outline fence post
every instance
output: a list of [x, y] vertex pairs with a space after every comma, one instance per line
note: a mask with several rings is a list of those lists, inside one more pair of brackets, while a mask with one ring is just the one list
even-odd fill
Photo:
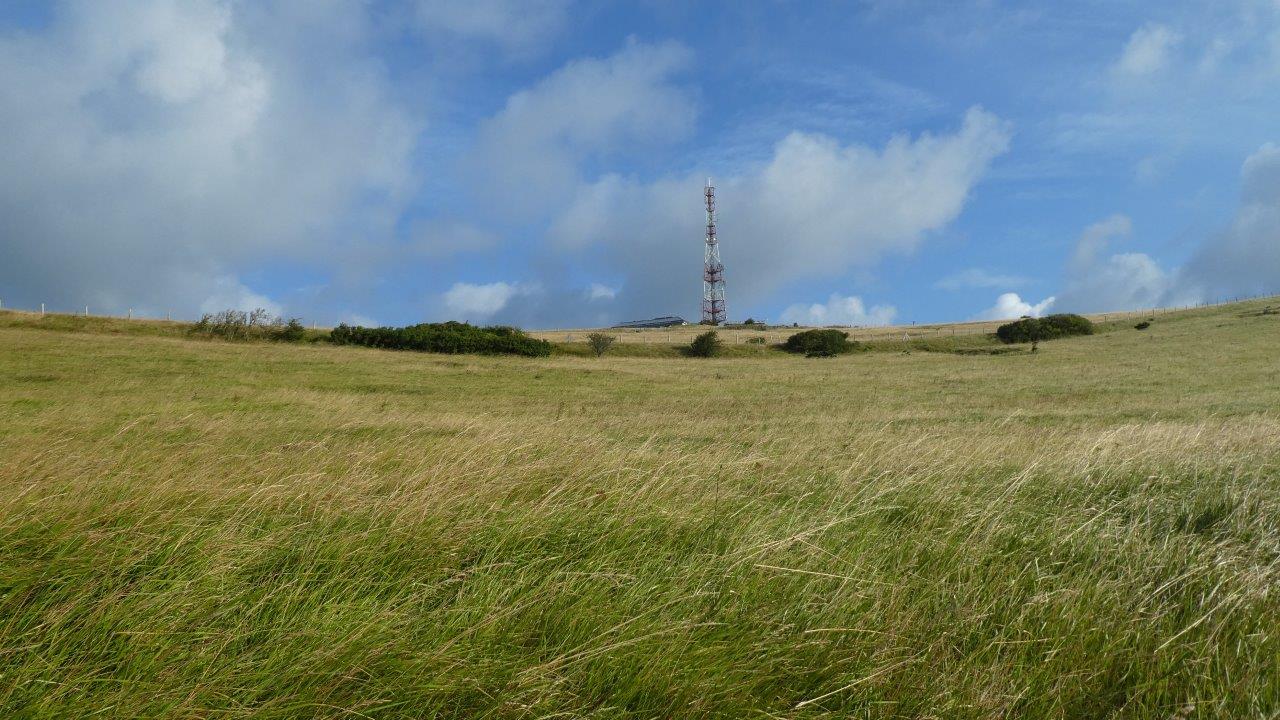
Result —
[[41, 317], [44, 317], [45, 313], [45, 304], [41, 302]]
[[84, 314], [87, 319], [89, 316], [89, 307], [87, 306], [85, 306], [85, 312]]
[[128, 308], [128, 314], [127, 318], [128, 320], [132, 320], [132, 308]]

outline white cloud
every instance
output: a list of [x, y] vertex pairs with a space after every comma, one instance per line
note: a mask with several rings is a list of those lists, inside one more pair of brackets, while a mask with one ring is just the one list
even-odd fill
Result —
[[988, 288], [1007, 287], [1024, 285], [1029, 282], [1027, 278], [1019, 276], [998, 274], [979, 268], [970, 268], [952, 274], [938, 281], [936, 287], [946, 290], [954, 290]]
[[265, 309], [274, 316], [282, 315], [282, 307], [269, 298], [254, 292], [242, 284], [235, 277], [224, 276], [215, 278], [211, 294], [201, 304], [200, 309], [202, 313], [215, 313], [227, 310], [238, 310], [248, 312], [258, 309]]
[[1131, 234], [1132, 225], [1127, 217], [1118, 215], [1086, 228], [1069, 263], [1064, 287], [1055, 306], [1067, 311], [1088, 312], [1194, 304], [1203, 301], [1280, 292], [1280, 146], [1268, 143], [1249, 156], [1241, 167], [1241, 203], [1227, 228], [1204, 239], [1182, 267], [1167, 269], [1147, 254], [1130, 252], [1107, 254], [1110, 244]]
[[1072, 256], [1070, 268], [1073, 273], [1078, 275], [1093, 267], [1099, 256], [1114, 240], [1128, 237], [1132, 231], [1132, 221], [1126, 216], [1118, 214], [1088, 226], [1078, 240]]
[[481, 182], [484, 193], [501, 199], [500, 209], [518, 214], [539, 213], [566, 201], [580, 181], [580, 164], [587, 159], [607, 157], [622, 149], [629, 149], [681, 139], [692, 130], [697, 107], [690, 92], [672, 83], [672, 76], [689, 66], [692, 55], [688, 49], [676, 43], [653, 45], [631, 42], [619, 52], [605, 59], [592, 58], [572, 61], [526, 90], [513, 94], [499, 113], [480, 125], [478, 163], [484, 172]]
[[618, 289], [597, 283], [592, 283], [587, 292], [588, 299], [592, 301], [603, 300], [612, 300], [617, 297]]
[[1039, 317], [1046, 313], [1055, 302], [1055, 298], [1051, 296], [1034, 305], [1024, 301], [1017, 293], [1009, 292], [999, 295], [994, 306], [975, 316], [974, 320], [991, 320], [1014, 319], [1026, 316]]
[[1241, 189], [1241, 203], [1229, 226], [1206, 240], [1183, 268], [1179, 281], [1185, 293], [1196, 291], [1207, 299], [1229, 296], [1280, 292], [1280, 146], [1268, 143], [1248, 157], [1242, 166]]
[[1175, 276], [1164, 270], [1148, 255], [1140, 253], [1105, 254], [1112, 242], [1130, 236], [1133, 225], [1127, 216], [1116, 215], [1087, 227], [1079, 239], [1068, 267], [1065, 288], [1058, 296], [1056, 306], [1067, 312], [1100, 312], [1157, 306], [1171, 299]]
[[567, 18], [568, 0], [417, 0], [415, 11], [419, 27], [430, 36], [449, 34], [465, 39], [476, 39], [494, 42], [510, 51], [527, 51], [535, 48], [555, 36], [563, 27]]
[[69, 2], [56, 5], [49, 25], [38, 32], [0, 36], [0, 128], [0, 229], [6, 257], [0, 264], [0, 283], [12, 295], [71, 306], [87, 304], [118, 312], [127, 307], [171, 308], [181, 317], [228, 293], [228, 279], [286, 257], [295, 265], [326, 266], [350, 251], [353, 238], [377, 237], [403, 201], [417, 127], [390, 97], [385, 70], [365, 55], [366, 9], [355, 5], [265, 4], [207, 0], [134, 2]]
[[[719, 226], [730, 308], [765, 301], [781, 287], [800, 279], [837, 276], [855, 267], [868, 267], [886, 254], [912, 252], [929, 232], [943, 227], [959, 216], [971, 192], [995, 158], [1005, 152], [1011, 139], [1008, 124], [976, 107], [966, 113], [961, 127], [953, 134], [893, 137], [883, 148], [842, 144], [826, 136], [794, 132], [778, 142], [768, 162], [718, 182]], [[627, 275], [627, 285], [618, 297], [632, 315], [690, 314], [697, 297], [703, 230], [697, 207], [705, 175], [699, 173], [646, 183], [612, 174], [585, 185], [552, 225], [551, 237], [557, 246], [579, 252], [598, 249], [611, 271]]]
[[495, 282], [486, 284], [455, 283], [443, 296], [446, 308], [462, 320], [484, 320], [503, 310], [513, 298], [537, 293], [537, 287], [518, 283]]
[[1130, 36], [1120, 57], [1115, 66], [1116, 73], [1123, 76], [1140, 77], [1151, 75], [1163, 69], [1169, 61], [1170, 52], [1183, 40], [1181, 34], [1164, 25], [1150, 23], [1138, 29]]
[[781, 317], [784, 322], [810, 326], [838, 325], [843, 326], [878, 326], [890, 324], [896, 315], [896, 307], [885, 305], [877, 305], [868, 310], [858, 296], [843, 296], [838, 293], [833, 293], [825, 304], [793, 304], [784, 310]]

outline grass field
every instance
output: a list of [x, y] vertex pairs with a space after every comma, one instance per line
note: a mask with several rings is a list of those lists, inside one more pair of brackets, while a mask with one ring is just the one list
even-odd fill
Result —
[[1163, 315], [1145, 332], [1117, 322], [1095, 336], [1043, 343], [1036, 354], [970, 355], [889, 347], [830, 360], [805, 360], [759, 347], [726, 359], [555, 356], [539, 360], [425, 355], [328, 346], [223, 343], [185, 339], [178, 327], [0, 316], [0, 717], [663, 718], [1276, 718], [1280, 709], [1280, 318], [1255, 302]]

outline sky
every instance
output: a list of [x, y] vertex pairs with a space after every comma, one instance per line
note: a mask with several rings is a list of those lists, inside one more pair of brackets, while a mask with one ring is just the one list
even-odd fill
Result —
[[805, 324], [902, 324], [1182, 305], [1280, 290], [1280, 0], [864, 0], [860, 2], [610, 0], [7, 0], [0, 16], [0, 304], [15, 308], [196, 318], [203, 313], [257, 307], [318, 324], [398, 325], [451, 319], [534, 328], [584, 327], [671, 314], [699, 318], [703, 237], [702, 185], [714, 179], [729, 318]]

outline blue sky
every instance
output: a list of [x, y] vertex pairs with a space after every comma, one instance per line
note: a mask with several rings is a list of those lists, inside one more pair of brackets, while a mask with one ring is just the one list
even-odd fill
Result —
[[708, 175], [718, 183], [729, 317], [820, 324], [905, 323], [1190, 303], [1280, 289], [1280, 93], [1280, 2], [1004, 2], [997, 0], [822, 2], [575, 2], [571, 0], [184, 1], [16, 1], [0, 12], [0, 301], [15, 306], [192, 316], [229, 307], [259, 306], [322, 323], [400, 324], [449, 318], [539, 328], [584, 326], [666, 314], [697, 318], [702, 248], [701, 184]]

